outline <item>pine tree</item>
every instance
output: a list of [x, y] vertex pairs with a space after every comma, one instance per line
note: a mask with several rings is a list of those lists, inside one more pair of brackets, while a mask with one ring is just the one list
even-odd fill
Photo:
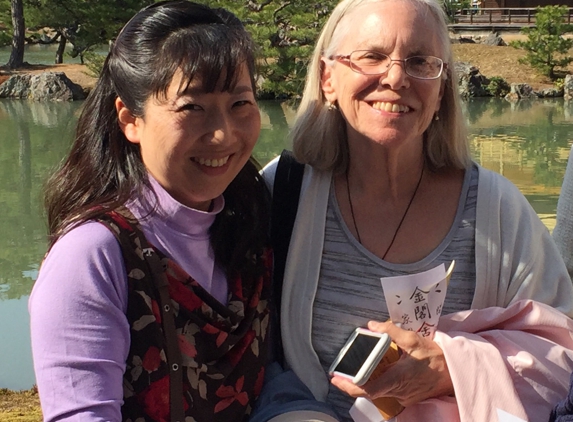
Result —
[[306, 0], [243, 0], [239, 1], [227, 0], [212, 0], [204, 2], [212, 7], [223, 7], [235, 13], [245, 24], [260, 48], [260, 57], [259, 76], [261, 88], [259, 94], [262, 98], [297, 98], [303, 90], [308, 62], [321, 29], [323, 25], [338, 1], [334, 0], [317, 2], [310, 2]]
[[519, 41], [511, 43], [512, 46], [527, 50], [526, 56], [519, 61], [529, 64], [534, 68], [538, 70], [544, 75], [556, 80], [555, 68], [566, 66], [573, 61], [573, 58], [567, 55], [568, 51], [573, 45], [573, 39], [567, 39], [562, 36], [567, 33], [573, 32], [573, 26], [564, 22], [564, 15], [566, 15], [568, 10], [566, 6], [547, 6], [543, 7], [538, 7], [536, 13], [536, 26], [531, 28], [523, 28], [521, 32], [529, 38], [525, 41]]

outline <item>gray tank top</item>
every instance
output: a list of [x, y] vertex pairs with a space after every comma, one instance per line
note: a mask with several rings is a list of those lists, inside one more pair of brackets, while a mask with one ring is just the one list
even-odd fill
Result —
[[[313, 307], [312, 328], [312, 344], [326, 373], [340, 349], [350, 334], [356, 327], [363, 326], [370, 320], [386, 321], [389, 317], [380, 278], [422, 272], [443, 263], [447, 269], [452, 260], [457, 261], [449, 285], [442, 314], [470, 309], [475, 289], [475, 226], [477, 191], [479, 172], [474, 164], [465, 175], [457, 212], [451, 229], [437, 248], [422, 260], [409, 264], [395, 264], [384, 261], [364, 248], [351, 233], [342, 218], [332, 184], [330, 189], [326, 220], [324, 247], [316, 296]], [[331, 385], [327, 401], [332, 404], [342, 421], [353, 421], [347, 412], [355, 400]]]

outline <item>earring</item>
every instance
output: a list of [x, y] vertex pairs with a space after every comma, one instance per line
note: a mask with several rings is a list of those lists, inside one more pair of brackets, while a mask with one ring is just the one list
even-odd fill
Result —
[[328, 101], [326, 102], [327, 110], [330, 112], [336, 111], [338, 108], [336, 104], [336, 102], [332, 103]]
[[434, 121], [439, 121], [440, 119], [437, 111], [434, 116]]

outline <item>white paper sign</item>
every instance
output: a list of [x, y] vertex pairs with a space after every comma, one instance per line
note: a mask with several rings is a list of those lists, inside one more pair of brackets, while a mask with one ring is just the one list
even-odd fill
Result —
[[513, 415], [498, 408], [495, 410], [497, 411], [498, 419], [499, 422], [528, 422], [526, 421]]
[[424, 272], [401, 276], [381, 278], [382, 286], [391, 320], [396, 324], [400, 324], [403, 329], [416, 332], [423, 337], [432, 337], [437, 327], [439, 318], [441, 314], [446, 294], [448, 281], [454, 266], [454, 260], [446, 272], [443, 264]]
[[350, 416], [353, 418], [354, 422], [385, 422], [385, 420], [374, 404], [369, 400], [362, 397], [358, 397], [355, 401], [349, 412]]

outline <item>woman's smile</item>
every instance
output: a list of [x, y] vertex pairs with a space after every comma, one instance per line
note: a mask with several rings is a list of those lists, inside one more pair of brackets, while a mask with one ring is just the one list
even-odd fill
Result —
[[232, 155], [228, 155], [228, 156], [221, 158], [213, 158], [193, 157], [191, 160], [196, 163], [200, 164], [202, 166], [217, 168], [218, 167], [223, 167], [228, 161], [231, 156]]
[[389, 112], [396, 113], [406, 113], [410, 112], [410, 107], [403, 105], [395, 103], [389, 102], [378, 101], [370, 103], [373, 109]]

